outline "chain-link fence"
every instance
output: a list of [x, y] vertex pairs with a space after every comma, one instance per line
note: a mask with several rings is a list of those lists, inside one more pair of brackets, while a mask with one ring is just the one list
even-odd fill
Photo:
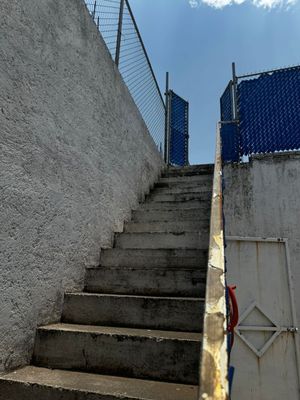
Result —
[[222, 121], [231, 121], [234, 119], [233, 110], [233, 83], [234, 82], [230, 81], [220, 99], [221, 120]]
[[[237, 161], [243, 156], [254, 154], [296, 150], [300, 150], [300, 66], [235, 77], [228, 86], [221, 98], [222, 147], [224, 161]], [[236, 85], [231, 84], [236, 81]]]
[[113, 59], [118, 66], [121, 74], [144, 120], [151, 135], [163, 155], [164, 149], [165, 119], [165, 105], [151, 64], [130, 6], [128, 0], [85, 0], [88, 9], [104, 40], [110, 52]]
[[189, 164], [188, 157], [188, 148], [189, 140], [188, 125], [189, 103], [183, 99], [171, 90], [169, 90], [167, 94], [168, 95], [169, 115], [169, 162], [171, 165], [184, 166]]

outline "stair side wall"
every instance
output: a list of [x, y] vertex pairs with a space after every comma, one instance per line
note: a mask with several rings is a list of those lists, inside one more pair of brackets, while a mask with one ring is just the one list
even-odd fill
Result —
[[135, 208], [157, 178], [163, 166], [161, 157], [105, 45], [89, 15], [82, 0], [1, 0], [0, 5], [0, 140], [1, 154], [0, 161], [1, 179], [0, 202], [1, 245], [0, 260], [1, 266], [0, 285], [1, 301], [0, 318], [0, 371], [7, 370], [26, 364], [30, 359], [37, 325], [58, 321], [61, 313], [63, 294], [66, 290], [80, 290], [83, 286], [85, 267], [99, 264], [100, 248], [110, 246], [114, 231], [122, 231], [124, 220], [129, 220], [131, 208]]

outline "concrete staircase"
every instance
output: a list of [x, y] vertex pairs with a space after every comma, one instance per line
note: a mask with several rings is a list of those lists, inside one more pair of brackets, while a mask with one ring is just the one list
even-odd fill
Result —
[[66, 293], [61, 323], [45, 326], [38, 328], [32, 361], [32, 365], [0, 377], [0, 400], [113, 400], [117, 399], [154, 400], [197, 400], [199, 380], [199, 362], [207, 264], [209, 224], [213, 168], [210, 164], [190, 167], [171, 168], [164, 174], [139, 209], [133, 212], [132, 221], [126, 224], [123, 233], [115, 235], [114, 248], [101, 251], [101, 266], [87, 270], [84, 293]]

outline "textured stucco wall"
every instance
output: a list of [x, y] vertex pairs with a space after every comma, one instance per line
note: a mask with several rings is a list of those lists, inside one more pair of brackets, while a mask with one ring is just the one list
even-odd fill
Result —
[[58, 320], [60, 316], [63, 292], [67, 290], [82, 288], [85, 266], [98, 264], [100, 248], [111, 245], [112, 232], [122, 229], [123, 221], [130, 217], [130, 210], [135, 207], [157, 177], [162, 167], [161, 158], [105, 46], [87, 12], [82, 0], [0, 0], [0, 167], [1, 175], [0, 208], [1, 241], [0, 254], [1, 271], [0, 278], [0, 370], [13, 368], [30, 360], [36, 325]]
[[224, 181], [225, 185], [224, 196], [224, 208], [226, 236], [288, 238], [289, 242], [290, 259], [295, 291], [295, 298], [298, 321], [300, 321], [300, 295], [298, 289], [300, 285], [300, 270], [299, 266], [300, 254], [300, 152], [280, 153], [272, 155], [256, 156], [250, 163], [226, 165], [224, 169]]

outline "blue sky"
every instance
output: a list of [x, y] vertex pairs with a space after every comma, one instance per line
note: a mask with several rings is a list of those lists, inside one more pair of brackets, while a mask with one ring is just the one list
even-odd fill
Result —
[[219, 98], [231, 76], [231, 62], [236, 61], [237, 73], [241, 74], [291, 65], [300, 64], [300, 1], [260, 0], [237, 0], [232, 4], [231, 0], [130, 0], [131, 5], [160, 85], [163, 91], [165, 83], [165, 72], [169, 70], [171, 77], [171, 88], [190, 102], [190, 164], [212, 162], [214, 157], [215, 133], [216, 124], [219, 119]]

